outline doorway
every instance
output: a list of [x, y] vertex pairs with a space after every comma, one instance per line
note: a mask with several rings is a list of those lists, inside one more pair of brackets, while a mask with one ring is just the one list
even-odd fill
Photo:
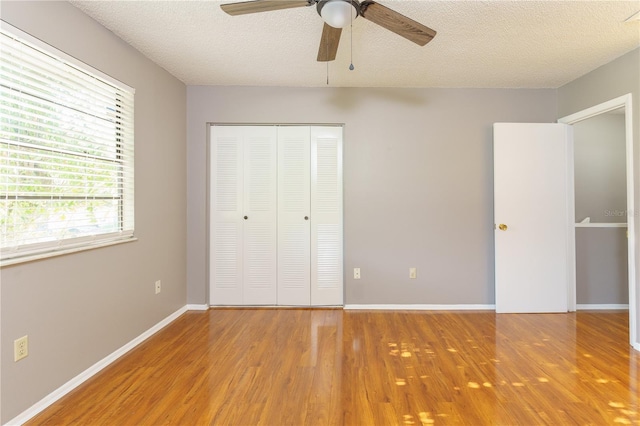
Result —
[[[637, 293], [635, 271], [635, 225], [634, 202], [634, 174], [633, 147], [631, 93], [562, 118], [557, 122], [571, 125], [618, 110], [624, 115], [624, 121], [626, 180], [626, 210], [621, 213], [626, 218], [627, 232], [627, 255], [628, 277], [629, 317], [629, 334], [630, 344], [638, 349], [636, 339], [636, 297]], [[570, 311], [575, 311], [577, 307], [577, 290], [575, 281], [568, 286], [568, 305]], [[619, 213], [614, 210], [614, 214]]]
[[576, 249], [576, 276], [577, 310], [609, 309], [628, 309], [629, 302], [628, 294], [627, 244], [625, 122], [624, 107], [592, 117], [574, 124], [575, 227]]

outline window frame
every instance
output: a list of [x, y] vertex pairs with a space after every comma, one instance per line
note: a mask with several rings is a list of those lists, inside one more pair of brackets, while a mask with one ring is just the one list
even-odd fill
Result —
[[[117, 213], [119, 230], [114, 232], [108, 232], [75, 237], [56, 239], [52, 241], [22, 244], [0, 248], [0, 267], [56, 256], [118, 244], [136, 241], [135, 232], [135, 217], [134, 122], [134, 109], [135, 89], [121, 82], [85, 63], [36, 38], [4, 21], [0, 20], [0, 28], [11, 37], [40, 51], [45, 55], [54, 58], [65, 66], [71, 67], [115, 88], [119, 94], [125, 93], [130, 96], [129, 105], [130, 122], [123, 132], [117, 120], [123, 116], [117, 114], [122, 108], [115, 108], [114, 124], [116, 128], [113, 144], [117, 159], [121, 159], [123, 173], [128, 172], [127, 177], [118, 182]], [[123, 100], [116, 95], [114, 107]], [[126, 149], [128, 153], [123, 160], [121, 155]], [[68, 195], [57, 198], [63, 201]], [[122, 142], [123, 137], [128, 138], [126, 142]], [[60, 148], [55, 152], [62, 152]]]

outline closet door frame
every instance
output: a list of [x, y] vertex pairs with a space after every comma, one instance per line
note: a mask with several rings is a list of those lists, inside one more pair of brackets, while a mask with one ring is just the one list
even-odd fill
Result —
[[[313, 133], [313, 128], [326, 129], [334, 129], [338, 136], [338, 142], [336, 156], [338, 170], [339, 212], [339, 220], [336, 225], [340, 243], [332, 245], [337, 249], [338, 262], [333, 261], [332, 265], [336, 265], [338, 269], [331, 274], [337, 279], [334, 286], [318, 286], [318, 273], [322, 268], [318, 266], [318, 262], [322, 256], [318, 256], [319, 241], [318, 234], [318, 225], [323, 223], [322, 216], [314, 218], [317, 214], [313, 212], [314, 195], [311, 189], [311, 213], [309, 217], [310, 236], [311, 240], [310, 249], [310, 262], [311, 266], [310, 281], [310, 306], [338, 306], [343, 306], [344, 285], [343, 214], [343, 146], [344, 124], [335, 124], [331, 123], [323, 124], [272, 124], [258, 123], [254, 124], [226, 123], [217, 123], [213, 122], [207, 124], [207, 171], [208, 169], [206, 214], [207, 222], [207, 256], [206, 273], [208, 285], [206, 287], [206, 297], [210, 306], [230, 305], [233, 303], [220, 303], [216, 298], [213, 279], [215, 275], [214, 248], [212, 239], [215, 234], [214, 228], [215, 224], [213, 203], [214, 199], [215, 176], [213, 176], [215, 153], [214, 142], [212, 138], [213, 128], [218, 126], [239, 127], [274, 127], [278, 129], [290, 127], [306, 127]], [[311, 179], [317, 179], [317, 173], [313, 171], [313, 161], [317, 166], [317, 145], [316, 152], [311, 152]], [[242, 302], [232, 304], [235, 306], [246, 306], [251, 304]], [[309, 306], [305, 305], [292, 304], [296, 306]], [[273, 252], [277, 255], [278, 249]]]

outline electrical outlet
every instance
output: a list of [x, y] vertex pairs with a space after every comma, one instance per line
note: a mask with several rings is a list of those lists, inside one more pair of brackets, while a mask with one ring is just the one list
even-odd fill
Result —
[[361, 275], [360, 268], [354, 268], [353, 275], [354, 273], [353, 278], [356, 279], [360, 279], [361, 277]]
[[161, 291], [161, 280], [157, 280], [155, 283], [155, 294], [159, 294]]
[[412, 266], [409, 270], [409, 278], [412, 279], [416, 279], [417, 277], [417, 268], [413, 267]]
[[14, 363], [28, 356], [28, 336], [26, 335], [18, 339], [14, 340]]

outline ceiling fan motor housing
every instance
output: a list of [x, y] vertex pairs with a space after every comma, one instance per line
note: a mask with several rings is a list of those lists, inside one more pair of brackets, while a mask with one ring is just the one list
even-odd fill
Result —
[[[357, 0], [317, 0], [317, 12], [327, 24], [337, 28], [344, 28], [351, 20], [351, 16], [355, 10], [355, 14], [354, 19], [362, 15], [360, 4]], [[352, 8], [344, 8], [344, 4], [352, 6]], [[341, 10], [333, 10], [335, 9], [343, 9]], [[326, 10], [324, 7], [328, 6]]]

